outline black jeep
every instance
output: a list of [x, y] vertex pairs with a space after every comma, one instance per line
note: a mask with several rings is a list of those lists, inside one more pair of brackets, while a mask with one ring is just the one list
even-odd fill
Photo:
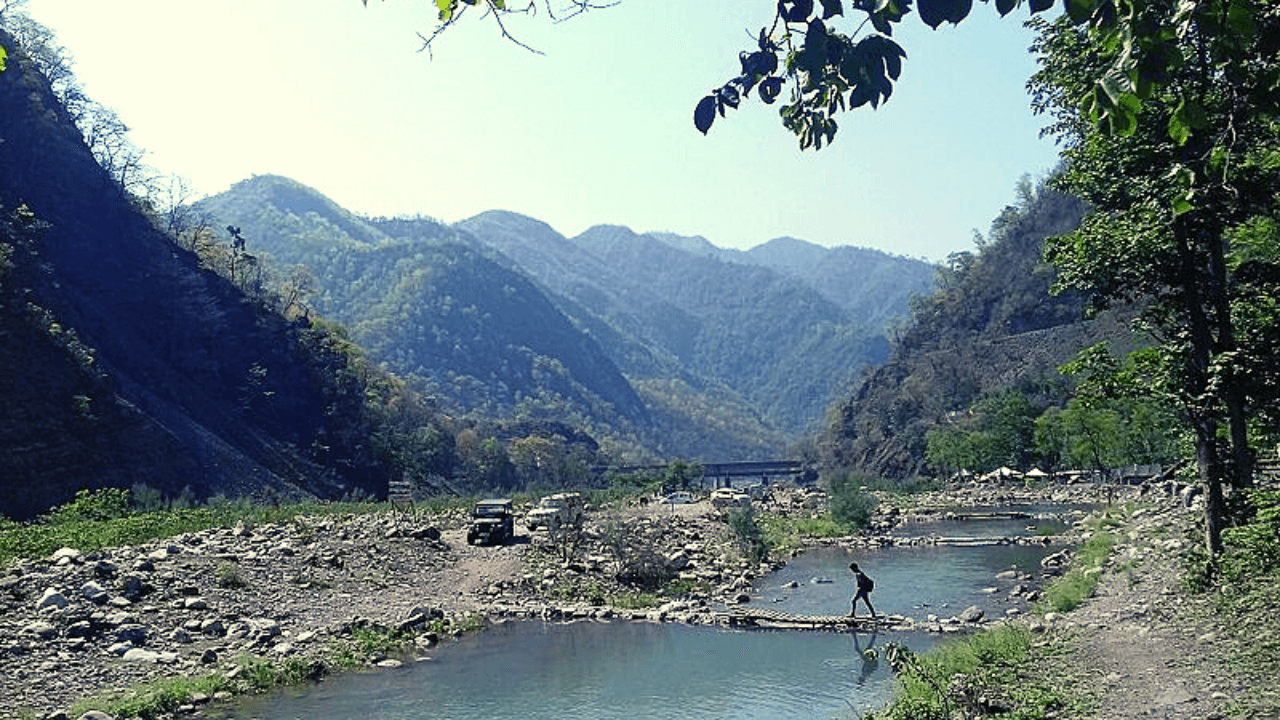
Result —
[[514, 526], [512, 500], [506, 499], [487, 499], [477, 502], [473, 510], [473, 521], [468, 531], [467, 540], [468, 544], [505, 544], [514, 537]]

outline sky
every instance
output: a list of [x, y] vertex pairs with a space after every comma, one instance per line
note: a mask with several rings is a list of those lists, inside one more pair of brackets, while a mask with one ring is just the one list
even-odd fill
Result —
[[744, 249], [789, 235], [825, 246], [852, 245], [933, 261], [973, 247], [973, 230], [986, 231], [1025, 173], [1038, 180], [1056, 163], [1057, 150], [1030, 109], [1024, 83], [1035, 68], [1025, 6], [1002, 20], [991, 5], [979, 4], [962, 24], [930, 31], [913, 13], [894, 35], [909, 55], [889, 103], [839, 115], [840, 130], [832, 147], [802, 152], [771, 107], [752, 99], [701, 136], [691, 124], [696, 101], [737, 73], [739, 51], [752, 49], [754, 35], [773, 19], [774, 3], [767, 0], [626, 0], [564, 20], [570, 0], [539, 0], [537, 15], [508, 17], [505, 28], [540, 55], [502, 39], [493, 20], [473, 10], [424, 53], [420, 36], [435, 28], [434, 2], [420, 0], [272, 0], [111, 0], [29, 0], [26, 9], [34, 19], [52, 28], [75, 60], [74, 71], [92, 99], [116, 110], [156, 170], [188, 179], [201, 193], [215, 194], [252, 175], [281, 174], [308, 185], [350, 210], [367, 215], [424, 215], [452, 223], [495, 208], [539, 218], [569, 237], [599, 223], [702, 236], [718, 246]]

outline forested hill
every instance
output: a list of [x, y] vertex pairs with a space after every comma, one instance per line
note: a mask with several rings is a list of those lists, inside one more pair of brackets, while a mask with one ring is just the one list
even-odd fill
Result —
[[347, 324], [355, 340], [399, 374], [413, 378], [439, 398], [455, 402], [463, 410], [508, 416], [520, 403], [571, 403], [581, 412], [611, 424], [648, 424], [647, 411], [632, 387], [594, 340], [577, 328], [523, 275], [499, 262], [448, 227], [426, 219], [380, 221], [356, 217], [312, 189], [280, 176], [258, 176], [235, 185], [228, 191], [199, 203], [197, 209], [239, 229], [251, 252], [262, 254], [272, 268], [305, 267], [291, 272], [312, 288], [305, 301], [318, 312]]
[[[597, 226], [569, 240], [542, 223], [513, 213], [492, 211], [460, 223], [459, 227], [497, 248], [537, 280], [571, 302], [565, 311], [583, 326], [603, 329], [594, 333], [614, 359], [641, 389], [674, 376], [699, 378], [704, 386], [723, 386], [744, 397], [764, 418], [793, 437], [814, 430], [830, 403], [843, 392], [860, 368], [885, 360], [884, 317], [905, 312], [906, 295], [884, 298], [882, 304], [867, 300], [876, 309], [860, 314], [828, 298], [801, 273], [785, 273], [761, 263], [740, 262], [737, 252], [718, 253], [704, 240], [657, 234], [639, 234], [619, 226]], [[932, 267], [920, 261], [906, 261], [886, 278], [873, 281], [923, 291], [930, 287]], [[875, 292], [867, 275], [848, 267], [843, 282], [859, 291]]]
[[[1056, 370], [1084, 347], [1102, 341], [1131, 342], [1127, 319], [1112, 312], [1087, 321], [1084, 316], [1085, 298], [1077, 294], [1050, 295], [1055, 270], [1040, 259], [1043, 239], [1074, 229], [1086, 211], [1082, 202], [1043, 187], [1036, 190], [1024, 183], [1018, 205], [1007, 207], [993, 223], [989, 236], [975, 252], [955, 253], [940, 271], [941, 286], [937, 292], [914, 302], [912, 320], [896, 340], [891, 361], [866, 374], [853, 392], [840, 406], [822, 444], [826, 461], [830, 467], [852, 467], [883, 476], [906, 477], [926, 472], [927, 433], [936, 428], [955, 426], [959, 421], [981, 423], [972, 410], [981, 399], [1011, 390], [1027, 401], [1027, 410], [1063, 403], [1069, 394], [1068, 382]], [[997, 463], [1016, 463], [1017, 459], [1000, 459]]]
[[0, 513], [22, 519], [72, 497], [78, 489], [142, 483], [175, 497], [186, 487], [197, 496], [312, 493], [333, 498], [354, 491], [385, 492], [385, 470], [372, 455], [363, 413], [363, 392], [341, 379], [346, 357], [325, 345], [324, 337], [264, 309], [219, 275], [202, 268], [194, 255], [178, 247], [135, 208], [116, 180], [101, 168], [47, 82], [9, 35], [0, 31], [0, 41], [12, 51], [0, 80], [0, 365], [3, 406], [0, 417]]

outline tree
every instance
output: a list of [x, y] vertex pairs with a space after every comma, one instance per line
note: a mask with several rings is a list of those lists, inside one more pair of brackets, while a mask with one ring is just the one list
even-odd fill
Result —
[[[1256, 8], [1240, 0], [1199, 3], [1158, 2], [1129, 8], [1135, 22], [1169, 29], [1158, 45], [1165, 56], [1155, 83], [1136, 75], [1142, 103], [1099, 124], [1095, 79], [1126, 60], [1127, 46], [1105, 43], [1066, 19], [1041, 24], [1036, 48], [1044, 67], [1031, 81], [1035, 108], [1054, 117], [1050, 130], [1063, 142], [1067, 168], [1057, 185], [1087, 200], [1095, 209], [1078, 230], [1047, 242], [1045, 256], [1060, 269], [1058, 287], [1091, 290], [1097, 306], [1127, 302], [1144, 303], [1141, 326], [1155, 341], [1138, 378], [1130, 382], [1174, 407], [1194, 432], [1198, 469], [1206, 491], [1206, 543], [1214, 557], [1222, 551], [1221, 531], [1226, 521], [1223, 482], [1245, 485], [1251, 476], [1248, 418], [1252, 409], [1273, 407], [1277, 399], [1273, 387], [1259, 381], [1275, 363], [1274, 300], [1280, 279], [1280, 238], [1272, 222], [1280, 213], [1280, 131], [1275, 124], [1280, 12], [1274, 3]], [[1081, 359], [1103, 372], [1115, 364], [1099, 349]]]
[[[903, 68], [906, 52], [893, 38], [894, 28], [913, 12], [910, 0], [779, 0], [756, 36], [755, 46], [738, 54], [742, 72], [698, 101], [693, 116], [695, 127], [703, 133], [755, 91], [762, 102], [773, 105], [789, 87], [788, 100], [779, 108], [783, 126], [798, 137], [802, 149], [830, 144], [838, 129], [836, 113], [888, 102]], [[1097, 66], [1075, 99], [1085, 117], [1097, 127], [1124, 135], [1134, 133], [1142, 106], [1158, 94], [1172, 92], [1179, 110], [1170, 118], [1168, 133], [1178, 139], [1201, 131], [1195, 90], [1168, 85], [1169, 79], [1190, 55], [1206, 51], [1213, 61], [1232, 61], [1242, 49], [1262, 58], [1280, 53], [1280, 40], [1264, 31], [1275, 20], [1275, 3], [1240, 0], [1026, 0], [1030, 14], [1035, 15], [1060, 7], [1067, 22], [1089, 36], [1097, 46], [1115, 48], [1105, 63]], [[537, 3], [512, 7], [504, 0], [436, 0], [439, 21], [434, 31], [422, 37], [426, 48], [474, 7], [493, 20], [502, 37], [529, 49], [507, 31], [503, 18], [513, 13], [536, 14]], [[963, 21], [973, 9], [973, 0], [915, 0], [920, 19], [931, 28]], [[1024, 5], [1023, 0], [995, 0], [994, 8], [1003, 17]], [[571, 0], [571, 15], [612, 4], [596, 5], [589, 0]], [[1259, 109], [1274, 114], [1280, 94], [1272, 92]], [[839, 32], [838, 25], [849, 26], [851, 33]], [[557, 19], [548, 2], [547, 14]]]

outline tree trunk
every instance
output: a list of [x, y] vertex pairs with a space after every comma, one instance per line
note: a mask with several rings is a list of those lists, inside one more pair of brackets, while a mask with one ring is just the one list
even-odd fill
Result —
[[[1211, 368], [1217, 344], [1223, 330], [1221, 316], [1214, 312], [1221, 288], [1215, 288], [1216, 272], [1215, 263], [1220, 260], [1221, 241], [1200, 236], [1185, 215], [1175, 218], [1173, 225], [1183, 286], [1183, 309], [1187, 324], [1188, 347], [1184, 362], [1187, 375], [1187, 394], [1197, 405], [1190, 413], [1195, 435], [1197, 463], [1205, 494], [1206, 545], [1211, 557], [1216, 559], [1223, 551], [1221, 535], [1225, 522], [1225, 503], [1223, 498], [1222, 483], [1225, 473], [1217, 435], [1221, 406], [1201, 399], [1211, 396]], [[1208, 277], [1197, 261], [1204, 256], [1196, 252], [1197, 245], [1208, 252]]]
[[1225, 524], [1225, 505], [1222, 486], [1224, 470], [1218, 447], [1217, 431], [1218, 423], [1210, 419], [1196, 423], [1196, 451], [1199, 474], [1206, 492], [1205, 515], [1206, 544], [1211, 557], [1216, 558], [1222, 553], [1223, 549], [1221, 534]]

